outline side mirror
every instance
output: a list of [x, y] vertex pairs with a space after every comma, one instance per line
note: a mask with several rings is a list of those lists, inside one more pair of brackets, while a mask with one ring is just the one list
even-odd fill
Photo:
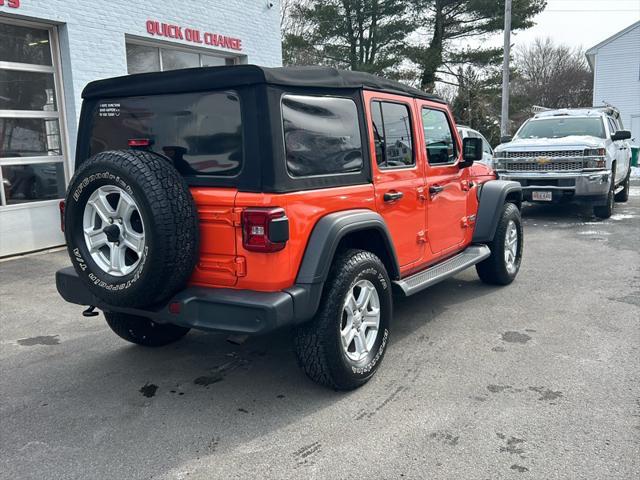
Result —
[[619, 130], [614, 133], [610, 138], [614, 141], [626, 140], [631, 138], [631, 132], [627, 130]]
[[500, 143], [507, 143], [512, 141], [513, 137], [511, 136], [502, 136], [500, 139]]
[[482, 139], [478, 138], [470, 137], [463, 139], [463, 161], [459, 165], [460, 168], [465, 168], [469, 167], [476, 161], [483, 159], [483, 144]]

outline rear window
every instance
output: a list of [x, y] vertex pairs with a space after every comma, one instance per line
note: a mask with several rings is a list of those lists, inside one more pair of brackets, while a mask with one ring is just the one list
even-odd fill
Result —
[[151, 141], [151, 150], [169, 157], [182, 175], [235, 176], [241, 171], [243, 159], [243, 141], [240, 102], [238, 96], [232, 92], [209, 92], [133, 97], [100, 101], [95, 106], [90, 143], [90, 155], [106, 150], [128, 148], [128, 139], [146, 138]]
[[359, 172], [363, 166], [363, 156], [357, 108], [353, 100], [346, 98], [291, 95], [285, 95], [282, 99], [282, 112], [287, 170], [291, 176], [296, 177]]

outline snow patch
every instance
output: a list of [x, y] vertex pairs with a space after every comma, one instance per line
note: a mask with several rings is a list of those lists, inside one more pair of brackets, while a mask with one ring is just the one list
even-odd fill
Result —
[[634, 218], [636, 218], [636, 215], [628, 214], [613, 214], [615, 215], [611, 215], [610, 219], [613, 220], [624, 220]]
[[593, 230], [590, 230], [586, 231], [578, 232], [579, 235], [610, 235], [610, 232], [600, 231]]

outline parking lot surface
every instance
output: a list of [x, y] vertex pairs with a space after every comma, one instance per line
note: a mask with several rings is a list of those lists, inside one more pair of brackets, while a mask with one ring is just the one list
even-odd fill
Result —
[[55, 292], [54, 271], [70, 263], [64, 250], [0, 262], [0, 479], [106, 479], [333, 478], [479, 479], [518, 478], [640, 479], [640, 186], [635, 184], [628, 204], [617, 204], [611, 220], [594, 220], [589, 209], [570, 206], [525, 206], [525, 255], [519, 277], [506, 289], [483, 285], [472, 269], [411, 298], [396, 301], [391, 343], [380, 370], [371, 382], [355, 392], [341, 393], [313, 385], [297, 367], [287, 331], [233, 345], [220, 335], [191, 332], [183, 341], [157, 350], [128, 345], [109, 330], [102, 317], [82, 318], [80, 307], [64, 303]]

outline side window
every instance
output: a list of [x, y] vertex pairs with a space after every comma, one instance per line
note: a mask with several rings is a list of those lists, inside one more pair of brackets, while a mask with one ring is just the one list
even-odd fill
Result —
[[282, 112], [287, 170], [292, 176], [296, 177], [359, 172], [363, 166], [363, 157], [358, 114], [355, 102], [348, 98], [289, 95], [284, 95], [282, 99]]
[[443, 111], [424, 108], [422, 110], [422, 118], [428, 161], [430, 165], [453, 164], [457, 158], [456, 145], [453, 134], [446, 115]]
[[617, 125], [614, 119], [610, 117], [607, 117], [608, 119], [610, 130], [610, 134], [613, 135], [618, 129]]
[[413, 143], [411, 126], [410, 111], [407, 105], [389, 102], [374, 101], [371, 105], [373, 129], [377, 165], [381, 169], [408, 167], [415, 165], [415, 160], [413, 152]]

